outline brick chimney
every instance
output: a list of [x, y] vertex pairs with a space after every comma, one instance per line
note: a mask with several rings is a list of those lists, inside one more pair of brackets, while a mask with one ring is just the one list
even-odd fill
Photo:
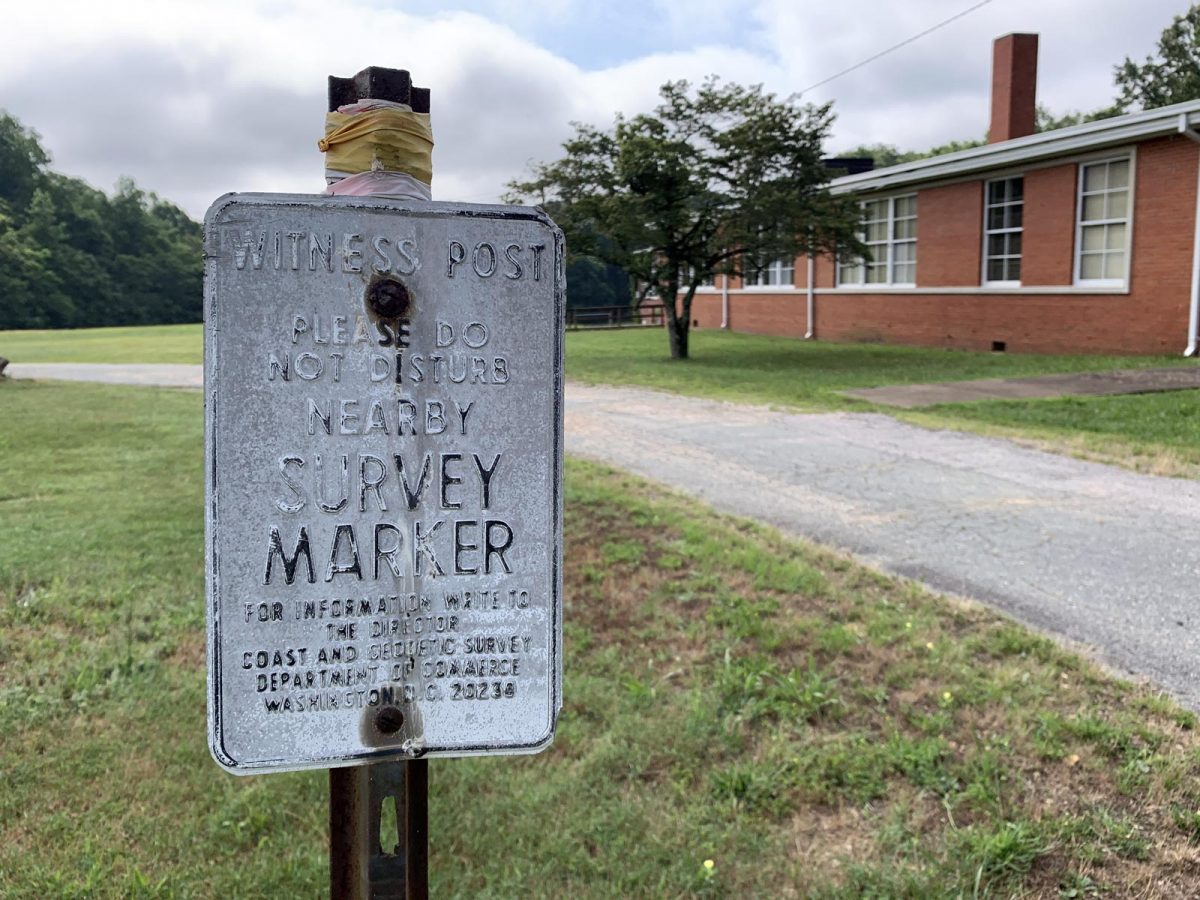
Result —
[[1029, 135], [1035, 133], [1038, 34], [1014, 33], [999, 38], [994, 42], [993, 56], [991, 106], [991, 120], [988, 136], [989, 144]]

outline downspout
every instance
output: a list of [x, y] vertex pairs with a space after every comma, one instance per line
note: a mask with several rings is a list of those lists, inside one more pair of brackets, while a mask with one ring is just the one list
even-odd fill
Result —
[[722, 317], [720, 329], [729, 329], [730, 325], [729, 320], [729, 276], [727, 273], [722, 275]]
[[[1200, 328], [1200, 166], [1197, 167], [1197, 189], [1193, 249], [1191, 288], [1188, 334], [1188, 344], [1183, 354], [1187, 358], [1197, 354], [1198, 328]], [[1181, 113], [1179, 117], [1178, 133], [1186, 136], [1200, 145], [1200, 134], [1190, 124], [1187, 113]]]
[[804, 336], [805, 341], [813, 339], [815, 326], [814, 317], [815, 292], [814, 281], [814, 259], [811, 253], [807, 256], [807, 289], [806, 293], [807, 307], [807, 330]]

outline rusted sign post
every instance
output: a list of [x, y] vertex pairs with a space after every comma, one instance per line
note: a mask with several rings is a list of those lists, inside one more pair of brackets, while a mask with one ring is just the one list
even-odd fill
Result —
[[[561, 528], [563, 245], [560, 231], [540, 210], [359, 196], [235, 194], [218, 199], [205, 218], [206, 514], [210, 747], [218, 763], [237, 774], [330, 767], [331, 887], [334, 897], [420, 897], [426, 895], [426, 757], [537, 752], [551, 742], [561, 700]], [[381, 835], [381, 806], [395, 799], [398, 835]]]

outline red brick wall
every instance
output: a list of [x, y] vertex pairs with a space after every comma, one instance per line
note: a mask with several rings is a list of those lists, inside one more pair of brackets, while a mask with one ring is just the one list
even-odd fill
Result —
[[[994, 341], [1004, 342], [1009, 352], [1077, 353], [1179, 353], [1186, 345], [1199, 146], [1180, 136], [1145, 142], [1137, 148], [1134, 194], [1133, 251], [1129, 294], [1025, 293], [895, 293], [819, 292], [833, 284], [832, 260], [816, 260], [816, 338], [830, 341], [870, 341], [990, 351]], [[1024, 284], [1034, 286], [1069, 286], [1072, 281], [1077, 168], [1072, 164], [1025, 172]], [[730, 324], [733, 330], [802, 337], [806, 329], [805, 290], [775, 294], [733, 291], [730, 295]], [[979, 282], [979, 239], [971, 240], [975, 262], [957, 262], [942, 248], [926, 197], [941, 188], [921, 191], [918, 202], [918, 278], [924, 287], [932, 276], [945, 284], [951, 271], [971, 272], [971, 285]], [[696, 297], [693, 317], [704, 327], [719, 327], [721, 316], [720, 291]], [[981, 209], [972, 231], [980, 235]], [[932, 259], [935, 272], [924, 272]]]
[[1022, 245], [1022, 283], [1029, 286], [1070, 285], [1073, 280], [1073, 262], [1078, 174], [1074, 163], [1024, 172], [1025, 196]]
[[971, 181], [919, 191], [917, 205], [917, 284], [922, 287], [979, 285], [981, 274], [983, 196], [982, 181]]

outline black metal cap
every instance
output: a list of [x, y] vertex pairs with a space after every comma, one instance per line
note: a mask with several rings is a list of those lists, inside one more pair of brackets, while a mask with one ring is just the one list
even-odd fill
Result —
[[342, 105], [348, 105], [364, 99], [385, 100], [409, 105], [415, 112], [428, 114], [430, 110], [430, 89], [413, 87], [410, 74], [407, 70], [370, 66], [347, 78], [328, 76], [328, 110], [332, 112]]

